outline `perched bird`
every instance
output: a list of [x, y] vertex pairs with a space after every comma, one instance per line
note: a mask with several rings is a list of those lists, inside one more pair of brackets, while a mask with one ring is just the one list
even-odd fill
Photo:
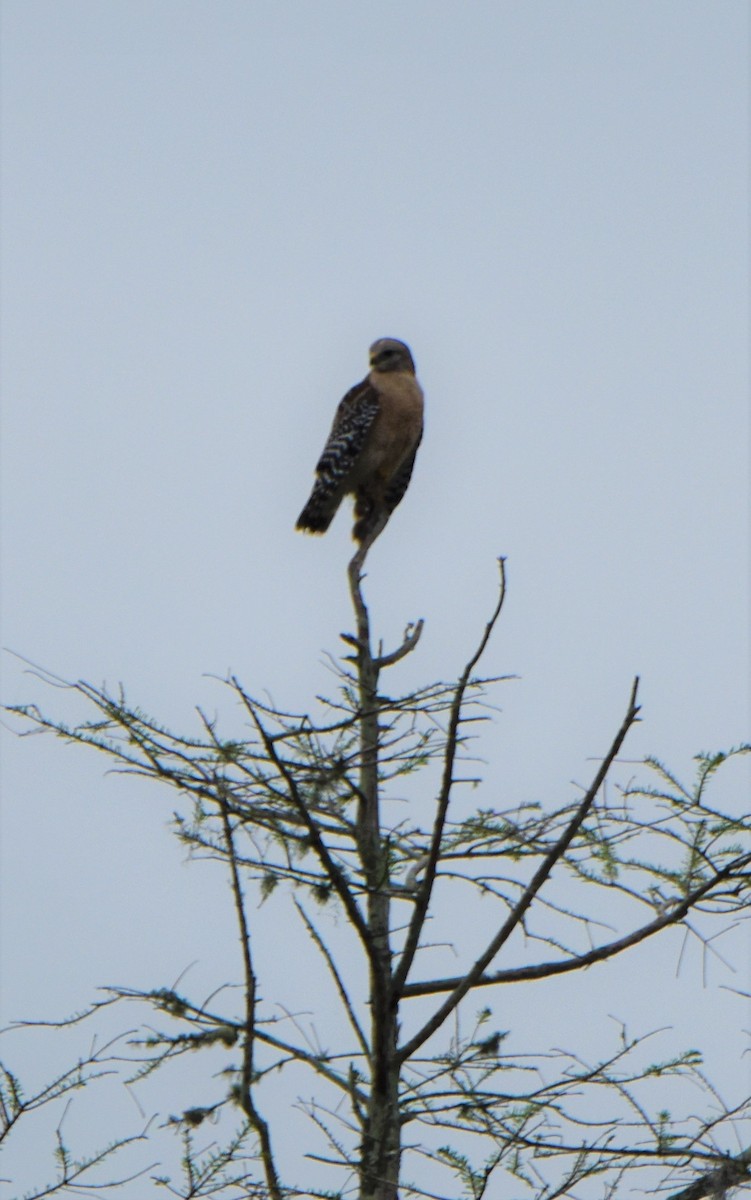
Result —
[[310, 497], [298, 519], [296, 528], [311, 533], [325, 533], [346, 494], [352, 494], [355, 500], [353, 537], [360, 542], [381, 529], [406, 492], [423, 430], [423, 393], [415, 375], [415, 367], [409, 348], [397, 339], [383, 338], [373, 343], [369, 353], [370, 371], [367, 377], [348, 392], [339, 404], [327, 442], [316, 468], [317, 478]]

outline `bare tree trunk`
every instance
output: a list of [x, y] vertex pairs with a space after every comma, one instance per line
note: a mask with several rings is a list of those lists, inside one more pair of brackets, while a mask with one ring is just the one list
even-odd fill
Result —
[[397, 1200], [400, 1160], [399, 1076], [397, 1005], [393, 983], [390, 931], [390, 886], [388, 852], [381, 836], [379, 794], [379, 707], [378, 696], [379, 660], [374, 658], [371, 650], [368, 614], [360, 590], [360, 572], [367, 550], [373, 538], [357, 552], [350, 565], [349, 580], [357, 622], [356, 659], [360, 706], [359, 724], [360, 734], [359, 806], [357, 820], [358, 850], [367, 885], [367, 924], [370, 937], [370, 972], [369, 991], [371, 1011], [370, 1068], [370, 1094], [364, 1122], [360, 1175], [360, 1200]]

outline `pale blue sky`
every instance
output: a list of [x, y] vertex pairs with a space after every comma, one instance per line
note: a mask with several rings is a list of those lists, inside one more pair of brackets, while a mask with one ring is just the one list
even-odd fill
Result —
[[[738, 2], [521, 3], [418, 0], [396, 3], [128, 0], [3, 0], [3, 644], [66, 677], [125, 683], [132, 699], [167, 723], [192, 728], [194, 705], [222, 709], [222, 692], [205, 674], [235, 671], [254, 692], [267, 688], [282, 707], [303, 706], [330, 682], [321, 658], [350, 624], [343, 569], [351, 547], [344, 513], [323, 541], [293, 532], [336, 402], [366, 372], [368, 343], [386, 334], [409, 341], [427, 397], [427, 428], [410, 491], [370, 560], [368, 590], [376, 629], [392, 642], [413, 617], [427, 619], [421, 650], [400, 669], [404, 685], [459, 671], [494, 600], [496, 554], [508, 555], [509, 599], [487, 666], [522, 678], [503, 693], [503, 713], [486, 745], [489, 803], [566, 797], [619, 724], [633, 674], [643, 676], [643, 722], [629, 743], [629, 758], [655, 752], [686, 773], [693, 753], [742, 741], [748, 732], [748, 5]], [[196, 957], [207, 981], [234, 974], [233, 934], [214, 936], [228, 914], [222, 884], [182, 865], [166, 830], [172, 798], [102, 777], [104, 764], [60, 745], [4, 737], [3, 1019], [71, 1010], [106, 982], [167, 983]], [[4, 701], [58, 703], [5, 655]], [[739, 1024], [739, 1009], [715, 990], [710, 999]]]

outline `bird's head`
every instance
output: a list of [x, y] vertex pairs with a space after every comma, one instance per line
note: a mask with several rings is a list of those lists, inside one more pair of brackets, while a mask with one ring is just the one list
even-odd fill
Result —
[[395, 371], [406, 371], [415, 374], [415, 367], [409, 347], [404, 343], [394, 338], [381, 338], [373, 343], [369, 352], [370, 369], [382, 372]]

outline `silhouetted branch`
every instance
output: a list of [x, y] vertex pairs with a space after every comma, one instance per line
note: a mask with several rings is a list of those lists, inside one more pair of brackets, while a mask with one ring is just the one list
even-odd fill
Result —
[[399, 1049], [402, 1063], [408, 1058], [438, 1029], [467, 993], [478, 984], [486, 968], [518, 925], [535, 897], [570, 844], [592, 805], [612, 763], [618, 753], [629, 730], [637, 719], [639, 710], [636, 701], [639, 680], [637, 676], [634, 682], [626, 715], [589, 789], [566, 830], [546, 855], [509, 917], [489, 944], [444, 1003], [409, 1041]]
[[275, 1166], [268, 1125], [260, 1113], [254, 1099], [254, 1049], [256, 1037], [256, 977], [253, 967], [249, 929], [245, 912], [244, 900], [235, 851], [232, 828], [222, 786], [219, 789], [222, 821], [242, 955], [244, 974], [245, 1016], [242, 1070], [239, 1103], [258, 1139], [261, 1160], [269, 1193], [269, 1200], [282, 1200], [282, 1191]]
[[703, 1175], [690, 1185], [678, 1192], [671, 1195], [667, 1200], [703, 1200], [707, 1198], [714, 1200], [724, 1200], [731, 1189], [748, 1184], [751, 1180], [751, 1148], [747, 1148], [740, 1155], [721, 1157], [719, 1166]]
[[[681, 923], [685, 915], [704, 897], [711, 894], [724, 881], [746, 875], [751, 864], [751, 853], [734, 860], [710, 879], [653, 921], [620, 938], [585, 953], [566, 960], [556, 960], [520, 967], [509, 968], [489, 974], [483, 973], [476, 982], [477, 986], [522, 982], [551, 977], [585, 968], [595, 963], [607, 960], [640, 943], [669, 926]], [[402, 993], [405, 997], [426, 995], [456, 990], [464, 981], [467, 976], [459, 976], [406, 984]]]
[[403, 950], [395, 972], [394, 987], [397, 993], [401, 993], [412, 965], [428, 910], [438, 862], [454, 778], [454, 768], [459, 739], [459, 728], [462, 717], [462, 706], [472, 674], [487, 646], [502, 609], [506, 591], [505, 558], [498, 559], [500, 574], [498, 599], [475, 652], [468, 661], [454, 691], [450, 712], [445, 746], [443, 772], [427, 861], [424, 867], [423, 877], [417, 888], [415, 906], [410, 922]]
[[[359, 1178], [359, 1200], [395, 1200], [396, 1194], [439, 1194], [433, 1173], [449, 1170], [463, 1193], [479, 1200], [495, 1186], [547, 1200], [575, 1195], [585, 1180], [613, 1200], [639, 1171], [666, 1172], [700, 1172], [670, 1200], [704, 1200], [749, 1183], [751, 1150], [734, 1157], [717, 1152], [723, 1135], [733, 1126], [740, 1146], [751, 1100], [727, 1107], [706, 1079], [698, 1051], [688, 1050], [645, 1066], [642, 1037], [621, 1036], [616, 1050], [591, 1063], [573, 1051], [531, 1045], [514, 1057], [509, 1031], [492, 1027], [490, 1008], [475, 1014], [468, 1035], [466, 997], [478, 987], [537, 980], [588, 968], [691, 918], [706, 946], [711, 940], [704, 923], [745, 913], [751, 906], [751, 818], [711, 799], [708, 785], [732, 752], [699, 756], [696, 783], [688, 786], [656, 759], [646, 762], [656, 786], [630, 785], [614, 804], [602, 786], [638, 713], [636, 680], [621, 727], [581, 799], [548, 811], [529, 803], [499, 811], [492, 798], [476, 811], [449, 814], [458, 785], [479, 785], [481, 771], [469, 758], [469, 737], [490, 714], [487, 689], [501, 678], [474, 675], [501, 613], [507, 585], [503, 558], [495, 608], [459, 678], [387, 696], [379, 676], [417, 648], [423, 622], [407, 626], [399, 647], [374, 650], [362, 586], [364, 565], [378, 529], [357, 550], [347, 570], [356, 632], [341, 634], [348, 652], [337, 666], [339, 689], [335, 699], [315, 698], [322, 712], [290, 712], [249, 695], [234, 676], [225, 682], [249, 723], [241, 738], [223, 739], [217, 722], [198, 710], [202, 728], [196, 737], [173, 733], [125, 701], [125, 694], [40, 674], [52, 687], [68, 689], [95, 711], [75, 726], [52, 719], [33, 705], [12, 710], [32, 727], [105, 753], [116, 770], [168, 784], [181, 801], [174, 818], [177, 835], [193, 856], [218, 860], [228, 870], [242, 952], [240, 992], [224, 984], [198, 1003], [179, 984], [142, 992], [120, 987], [66, 1024], [76, 1023], [117, 1001], [145, 1003], [149, 1014], [112, 1065], [127, 1064], [132, 1083], [205, 1050], [213, 1079], [233, 1079], [223, 1092], [165, 1122], [183, 1138], [183, 1181], [154, 1180], [182, 1200], [242, 1194], [253, 1200], [332, 1195], [331, 1189], [291, 1188], [280, 1181], [272, 1154], [266, 1082], [277, 1073], [292, 1081], [303, 1071], [317, 1088], [302, 1105], [322, 1142], [310, 1146], [309, 1159]], [[263, 995], [252, 954], [248, 906], [251, 885], [262, 902], [278, 887], [324, 961], [334, 1005], [339, 1004], [354, 1035], [324, 1050], [300, 1005], [300, 972], [285, 981], [292, 994]], [[88, 1082], [85, 1071], [63, 1075], [32, 1099], [24, 1101], [14, 1076], [0, 1073], [0, 1141], [22, 1115]], [[485, 900], [485, 949], [466, 956], [464, 908], [453, 902], [437, 920], [432, 903], [438, 878], [451, 901], [464, 888]], [[709, 1116], [672, 1116], [655, 1103], [656, 1080], [691, 1081], [707, 1098]], [[469, 961], [457, 976], [411, 981], [418, 952], [451, 942]], [[395, 783], [409, 775], [438, 794], [426, 829], [407, 805], [390, 826]], [[398, 1046], [403, 1000], [440, 994], [435, 1011]], [[498, 956], [523, 938], [529, 946], [543, 943], [554, 960], [503, 968]], [[192, 1131], [232, 1120], [233, 1131], [208, 1149], [196, 1148]], [[291, 890], [297, 886], [330, 909], [333, 925], [315, 922]], [[637, 907], [639, 924], [621, 937], [616, 899]], [[409, 1154], [430, 1163], [431, 1176], [411, 1183], [405, 1166]], [[256, 1184], [247, 1170], [249, 1144], [266, 1182]], [[339, 943], [341, 924], [358, 940]], [[470, 1160], [471, 1145], [482, 1147], [476, 1165]], [[238, 1012], [227, 997], [243, 996]]]

